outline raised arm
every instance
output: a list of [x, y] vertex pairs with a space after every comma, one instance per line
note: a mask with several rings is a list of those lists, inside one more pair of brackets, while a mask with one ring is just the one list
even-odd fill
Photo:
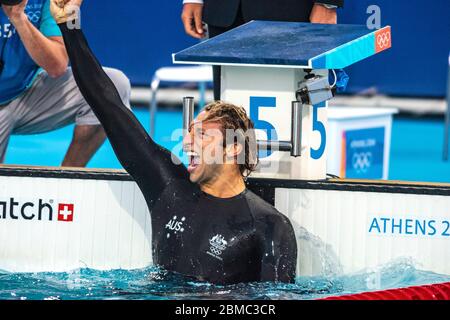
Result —
[[[67, 9], [66, 4], [81, 4], [81, 1], [52, 0], [52, 13], [61, 29], [67, 50], [72, 66], [74, 77], [81, 92], [103, 126], [115, 152], [120, 162], [138, 184], [148, 202], [155, 200], [169, 183], [177, 179], [188, 180], [187, 169], [181, 164], [174, 164], [171, 153], [154, 142], [130, 110], [124, 106], [118, 93], [113, 83], [103, 70], [90, 48], [80, 28], [73, 28], [75, 15], [66, 15]], [[61, 13], [61, 9], [66, 10]]]

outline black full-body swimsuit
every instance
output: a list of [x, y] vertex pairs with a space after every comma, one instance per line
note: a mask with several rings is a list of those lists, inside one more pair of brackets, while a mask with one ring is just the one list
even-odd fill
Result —
[[59, 24], [71, 62], [75, 78], [80, 90], [102, 124], [117, 156], [122, 165], [135, 180], [143, 194], [150, 210], [152, 222], [153, 259], [155, 264], [169, 270], [204, 281], [219, 284], [230, 284], [242, 282], [269, 281], [292, 282], [295, 278], [297, 254], [296, 238], [290, 221], [270, 205], [248, 190], [232, 198], [222, 199], [203, 193], [197, 185], [190, 182], [185, 165], [175, 165], [170, 152], [154, 142], [129, 109], [124, 106], [116, 89], [91, 51], [81, 29], [67, 29], [66, 24]]

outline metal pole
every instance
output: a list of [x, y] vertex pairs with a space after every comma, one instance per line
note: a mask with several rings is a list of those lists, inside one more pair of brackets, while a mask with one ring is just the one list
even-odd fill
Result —
[[258, 140], [258, 146], [260, 150], [279, 151], [285, 152], [289, 152], [292, 150], [292, 146], [291, 142], [283, 141], [272, 141]]
[[194, 104], [194, 98], [192, 97], [184, 97], [183, 100], [183, 136], [187, 133], [191, 124], [193, 120], [194, 114], [195, 105]]
[[159, 78], [155, 75], [152, 81], [151, 86], [151, 91], [150, 112], [150, 123], [149, 132], [151, 137], [154, 137], [157, 109], [157, 94], [160, 82]]
[[447, 89], [447, 108], [445, 118], [445, 127], [444, 146], [443, 157], [444, 161], [448, 161], [449, 153], [449, 146], [450, 116], [450, 53], [449, 56], [449, 68], [448, 72]]
[[297, 101], [292, 101], [292, 117], [291, 134], [292, 148], [291, 152], [291, 156], [296, 157], [301, 156], [302, 142], [302, 107], [303, 107], [302, 103]]

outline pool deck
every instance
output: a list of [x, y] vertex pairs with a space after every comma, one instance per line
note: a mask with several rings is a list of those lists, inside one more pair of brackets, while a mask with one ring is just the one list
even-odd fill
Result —
[[[435, 99], [399, 98], [380, 95], [365, 96], [363, 95], [357, 95], [355, 96], [338, 96], [330, 101], [330, 106], [339, 106], [381, 108], [394, 108], [398, 109], [400, 113], [419, 115], [444, 116], [447, 106], [446, 99]], [[184, 96], [193, 96], [198, 104], [199, 96], [198, 90], [194, 86], [183, 88], [163, 88], [158, 93], [158, 101], [160, 105], [179, 106]], [[132, 89], [131, 99], [133, 105], [145, 106], [149, 105], [151, 94], [150, 89], [137, 87]], [[206, 90], [206, 101], [213, 101], [213, 96], [212, 90]]]
[[[443, 118], [431, 117], [408, 117], [396, 116], [394, 119], [390, 155], [389, 180], [450, 183], [450, 161], [443, 161], [443, 148], [444, 122]], [[12, 136], [6, 155], [6, 164], [53, 166], [58, 166], [62, 160], [72, 137], [73, 125], [45, 134], [26, 136]], [[179, 103], [173, 110], [160, 108], [156, 123], [156, 133], [155, 140], [159, 143], [170, 149], [177, 144], [171, 140], [172, 131], [183, 121]], [[89, 164], [88, 168], [114, 168], [118, 169], [122, 167], [114, 155], [110, 143], [106, 142], [96, 154]], [[133, 112], [148, 131], [149, 121], [149, 111], [142, 108], [134, 108]]]

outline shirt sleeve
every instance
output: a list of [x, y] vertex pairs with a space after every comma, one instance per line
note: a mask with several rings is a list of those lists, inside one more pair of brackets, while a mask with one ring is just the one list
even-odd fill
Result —
[[183, 4], [192, 3], [202, 4], [205, 2], [202, 0], [183, 0]]
[[40, 28], [39, 28], [43, 35], [47, 37], [60, 37], [63, 35], [62, 34], [56, 22], [52, 16], [50, 12], [50, 0], [46, 0], [43, 7], [42, 12]]
[[344, 0], [316, 0], [313, 2], [320, 4], [333, 5], [339, 7], [344, 7]]

